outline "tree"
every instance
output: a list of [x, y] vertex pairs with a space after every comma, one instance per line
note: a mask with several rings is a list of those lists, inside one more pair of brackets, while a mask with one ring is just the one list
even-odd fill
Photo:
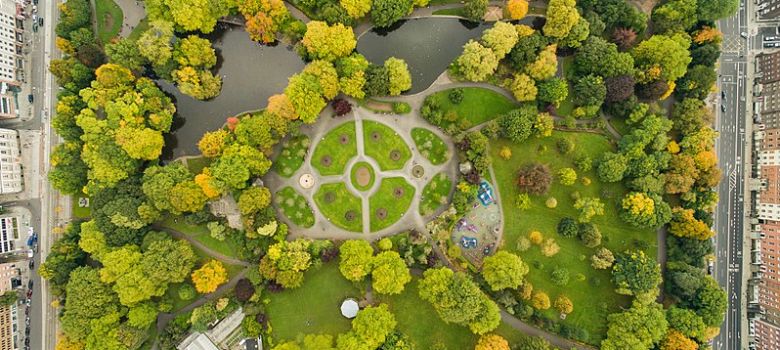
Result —
[[378, 293], [390, 295], [395, 294], [400, 294], [403, 290], [406, 284], [411, 281], [411, 276], [409, 270], [404, 261], [396, 251], [385, 251], [376, 255], [371, 263], [373, 268], [372, 275], [372, 286], [374, 291]]
[[683, 77], [677, 80], [675, 91], [679, 96], [703, 100], [712, 92], [712, 88], [716, 81], [717, 77], [715, 70], [711, 67], [700, 65], [695, 65], [687, 70], [687, 71]]
[[535, 108], [519, 108], [511, 111], [506, 114], [499, 119], [498, 123], [501, 130], [501, 135], [517, 143], [523, 142], [531, 135], [533, 127]]
[[602, 237], [600, 231], [596, 225], [592, 223], [580, 223], [578, 227], [578, 234], [579, 238], [585, 246], [590, 248], [594, 248], [600, 245]]
[[596, 36], [590, 36], [584, 43], [574, 56], [574, 70], [577, 76], [584, 76], [590, 74], [601, 76], [605, 79], [621, 75], [632, 75], [634, 70], [634, 59], [630, 54], [618, 52], [616, 45]]
[[550, 308], [551, 304], [549, 297], [547, 294], [541, 291], [535, 291], [531, 300], [531, 304], [535, 309], [540, 310], [546, 310]]
[[478, 42], [471, 40], [463, 46], [463, 53], [455, 60], [454, 65], [457, 72], [467, 80], [477, 82], [481, 82], [494, 73], [498, 65], [499, 60], [495, 53], [489, 48], [484, 46]]
[[511, 19], [515, 20], [523, 18], [527, 14], [528, 10], [528, 2], [525, 0], [508, 0], [506, 7]]
[[713, 67], [719, 58], [720, 54], [720, 43], [707, 43], [707, 44], [694, 47], [690, 51], [691, 56], [692, 60], [691, 64], [696, 65], [702, 65], [710, 67]]
[[697, 12], [699, 20], [713, 21], [730, 16], [736, 12], [738, 8], [739, 1], [735, 0], [697, 0]]
[[521, 102], [528, 101], [532, 101], [536, 100], [537, 96], [538, 90], [533, 79], [529, 76], [525, 74], [515, 74], [513, 79], [510, 85], [510, 89], [517, 100]]
[[192, 179], [192, 175], [182, 163], [176, 162], [166, 166], [152, 166], [146, 169], [144, 173], [142, 186], [143, 192], [154, 206], [161, 211], [169, 211], [175, 214], [182, 213], [176, 209], [172, 202], [172, 194], [173, 188], [179, 184]]
[[302, 44], [306, 49], [309, 57], [313, 59], [320, 59], [328, 61], [333, 61], [339, 58], [349, 55], [356, 47], [356, 41], [352, 30], [340, 23], [330, 26], [324, 22], [318, 21], [310, 21], [307, 25], [307, 30], [302, 40]]
[[695, 341], [685, 336], [677, 330], [672, 329], [667, 333], [666, 338], [662, 341], [661, 346], [661, 350], [696, 350], [700, 347]]
[[250, 216], [268, 207], [271, 202], [271, 194], [268, 188], [260, 186], [253, 186], [240, 193], [238, 204], [239, 209], [242, 215]]
[[713, 120], [713, 116], [703, 101], [697, 98], [684, 98], [680, 101], [675, 103], [671, 114], [671, 118], [674, 124], [674, 128], [684, 134], [691, 134], [698, 130], [702, 129], [706, 125], [711, 125]]
[[211, 158], [219, 156], [227, 145], [228, 143], [232, 141], [232, 135], [227, 131], [223, 129], [218, 129], [218, 130], [205, 133], [198, 143], [198, 147], [204, 157]]
[[697, 7], [696, 0], [675, 0], [668, 1], [661, 5], [654, 8], [652, 14], [654, 30], [659, 33], [666, 33], [687, 32], [697, 21], [696, 13]]
[[259, 12], [253, 15], [245, 17], [245, 28], [251, 40], [268, 44], [275, 41], [275, 33], [278, 29], [278, 27], [274, 22], [272, 18], [265, 13]]
[[543, 113], [538, 114], [536, 118], [536, 122], [534, 124], [534, 128], [536, 132], [536, 137], [547, 137], [551, 136], [554, 128], [554, 120], [552, 116], [548, 113]]
[[599, 198], [595, 197], [583, 197], [576, 200], [573, 207], [577, 209], [581, 212], [577, 220], [581, 223], [589, 223], [594, 216], [599, 216], [604, 215], [604, 205]]
[[139, 70], [145, 62], [144, 58], [141, 54], [139, 48], [135, 42], [127, 39], [123, 38], [105, 45], [105, 52], [109, 59], [109, 63], [114, 63], [135, 71]]
[[500, 324], [500, 318], [498, 306], [484, 294], [468, 275], [462, 272], [456, 273], [447, 268], [437, 268], [424, 271], [424, 278], [419, 281], [419, 294], [422, 299], [431, 303], [439, 316], [445, 322], [468, 326], [473, 333], [484, 334], [493, 330]]
[[687, 309], [674, 306], [667, 310], [666, 317], [669, 324], [669, 327], [679, 332], [685, 337], [704, 340], [704, 337], [706, 326], [703, 321], [694, 311]]
[[202, 294], [210, 293], [216, 291], [218, 286], [226, 282], [228, 277], [225, 269], [220, 261], [212, 259], [201, 267], [192, 273], [191, 277], [197, 291]]
[[717, 327], [721, 325], [727, 308], [727, 293], [719, 287], [717, 282], [711, 277], [705, 277], [703, 285], [690, 303], [691, 308], [699, 315], [708, 327]]
[[604, 247], [602, 247], [597, 250], [595, 254], [591, 256], [591, 266], [595, 269], [607, 269], [611, 267], [614, 262], [614, 257], [611, 251]]
[[597, 172], [601, 181], [606, 182], [617, 182], [623, 179], [625, 173], [628, 169], [628, 162], [625, 156], [619, 153], [606, 152], [603, 155], [597, 166]]
[[50, 163], [52, 168], [48, 174], [48, 178], [54, 188], [65, 194], [69, 194], [73, 195], [81, 193], [83, 188], [87, 183], [87, 175], [88, 169], [80, 157], [82, 145], [77, 142], [66, 142], [56, 146], [51, 155], [51, 159]]
[[413, 8], [413, 0], [375, 0], [371, 9], [371, 17], [374, 24], [375, 25], [380, 28], [384, 28], [389, 27], [411, 12]]
[[557, 57], [556, 53], [557, 47], [554, 43], [541, 50], [536, 60], [525, 67], [525, 72], [531, 77], [538, 81], [544, 80], [553, 77], [557, 70]]
[[672, 219], [669, 226], [669, 232], [678, 237], [692, 238], [702, 240], [706, 240], [712, 237], [714, 233], [707, 224], [695, 218], [693, 210], [681, 208], [677, 207], [672, 210]]
[[480, 337], [474, 349], [475, 350], [510, 350], [509, 344], [507, 340], [499, 335], [495, 334], [485, 334]]
[[[390, 311], [386, 304], [380, 304], [379, 306], [373, 307], [369, 306], [360, 311], [352, 322], [352, 330], [345, 335], [348, 336], [353, 336], [367, 349], [374, 349], [382, 345], [395, 328], [397, 323], [394, 316]], [[341, 334], [337, 341], [339, 349], [344, 349], [342, 337], [345, 334]]]
[[613, 77], [604, 80], [604, 85], [606, 86], [605, 99], [606, 102], [617, 102], [624, 101], [633, 95], [634, 91], [635, 82], [633, 77], [629, 75], [622, 75]]
[[477, 22], [481, 21], [487, 11], [488, 0], [467, 0], [463, 10], [465, 17], [472, 21]]
[[705, 257], [713, 253], [713, 248], [709, 241], [705, 240], [704, 241], [692, 238], [678, 237], [669, 234], [666, 241], [667, 249], [667, 256], [670, 261], [679, 261], [700, 268], [704, 268], [705, 264]]
[[629, 295], [639, 295], [654, 291], [661, 281], [660, 265], [651, 257], [647, 256], [644, 251], [628, 251], [617, 254], [614, 266], [612, 272], [612, 280], [617, 287], [616, 292], [620, 294]]
[[483, 277], [493, 291], [498, 291], [504, 289], [514, 289], [523, 283], [523, 278], [528, 272], [528, 266], [523, 262], [521, 258], [514, 254], [504, 251], [500, 251], [495, 254], [484, 259], [482, 269], [482, 273]]
[[548, 238], [541, 243], [540, 248], [541, 254], [546, 257], [550, 257], [555, 255], [560, 251], [560, 247], [553, 238]]
[[538, 84], [538, 100], [540, 101], [549, 103], [557, 107], [567, 98], [569, 86], [565, 80], [558, 78], [552, 78], [547, 80], [543, 81]]
[[147, 329], [152, 323], [156, 321], [157, 316], [158, 312], [155, 306], [151, 303], [143, 303], [139, 305], [130, 309], [128, 313], [128, 324], [136, 328], [143, 329]]
[[71, 3], [64, 3], [60, 8], [60, 17], [55, 29], [56, 36], [68, 39], [70, 36], [70, 32], [74, 31], [77, 29], [89, 26], [91, 13], [89, 2], [84, 0], [78, 0]]
[[213, 67], [217, 61], [215, 50], [211, 46], [211, 42], [207, 39], [202, 38], [195, 35], [190, 35], [179, 41], [176, 45], [173, 56], [179, 66], [189, 66], [198, 69], [207, 69]]
[[690, 42], [681, 35], [675, 34], [674, 36], [654, 35], [648, 39], [643, 41], [632, 50], [632, 55], [638, 69], [640, 69], [640, 76], [642, 81], [649, 82], [658, 80], [665, 81], [673, 81], [683, 76], [686, 72], [687, 67], [691, 60], [688, 50]]
[[315, 122], [320, 112], [327, 104], [322, 95], [323, 90], [316, 76], [309, 74], [295, 74], [290, 79], [287, 87], [284, 92], [287, 97], [294, 108], [295, 112], [304, 123], [310, 124]]
[[173, 56], [173, 46], [172, 44], [174, 36], [172, 23], [164, 21], [151, 21], [148, 28], [139, 38], [136, 43], [140, 54], [153, 65], [158, 66], [165, 66]]
[[346, 240], [339, 249], [340, 257], [339, 269], [344, 277], [349, 280], [355, 282], [361, 281], [371, 272], [373, 255], [374, 251], [370, 244], [363, 240]]
[[171, 21], [182, 28], [185, 32], [197, 30], [206, 34], [212, 32], [218, 19], [228, 15], [231, 6], [229, 1], [215, 0], [202, 1], [190, 0], [154, 0], [146, 4], [147, 12], [151, 20], [162, 20]]
[[38, 273], [50, 283], [51, 293], [57, 296], [62, 295], [69, 280], [70, 273], [76, 268], [85, 264], [86, 254], [81, 249], [78, 244], [81, 229], [81, 225], [77, 223], [71, 223], [66, 227], [63, 235], [53, 243], [49, 253], [39, 269]]
[[568, 48], [577, 48], [581, 47], [582, 43], [590, 34], [590, 24], [586, 19], [580, 18], [571, 29], [567, 35], [557, 41], [558, 46]]
[[357, 19], [361, 18], [368, 13], [371, 8], [372, 1], [368, 0], [340, 0], [339, 2], [340, 4], [352, 18]]
[[98, 270], [90, 267], [78, 267], [71, 272], [69, 281], [66, 288], [66, 294], [65, 305], [60, 320], [63, 332], [69, 339], [76, 341], [84, 341], [91, 330], [91, 320], [97, 319], [106, 315], [119, 312], [119, 303], [116, 295], [107, 284], [100, 281]]
[[538, 56], [538, 52], [549, 44], [548, 39], [534, 30], [530, 35], [524, 36], [520, 36], [516, 44], [509, 53], [509, 57], [513, 67], [517, 70], [521, 70], [525, 69], [525, 66], [535, 61]]
[[560, 184], [566, 186], [570, 186], [575, 183], [577, 179], [577, 175], [576, 171], [572, 168], [563, 168], [558, 171], [557, 175], [559, 179]]
[[575, 7], [575, 0], [551, 0], [548, 4], [546, 15], [547, 20], [543, 28], [543, 31], [546, 36], [558, 39], [566, 37], [577, 22], [581, 20], [579, 13]]
[[552, 176], [548, 166], [538, 163], [529, 163], [522, 167], [518, 172], [517, 178], [516, 182], [520, 191], [535, 195], [542, 195], [548, 191], [552, 180]]
[[274, 280], [284, 288], [297, 288], [303, 283], [304, 273], [311, 265], [312, 261], [312, 257], [309, 249], [311, 241], [304, 239], [297, 239], [293, 241], [282, 241], [274, 244], [269, 247], [268, 252], [261, 260], [259, 268], [261, 273], [265, 278]]
[[581, 106], [600, 106], [606, 98], [607, 92], [607, 88], [603, 80], [600, 76], [588, 75], [577, 80], [573, 87], [575, 103]]
[[514, 345], [513, 350], [552, 350], [554, 349], [546, 339], [539, 337], [533, 337], [525, 336], [521, 342]]
[[[506, 22], [497, 21], [492, 28], [485, 30], [481, 38], [484, 46], [491, 49], [499, 60], [504, 58], [512, 49], [518, 41], [518, 34], [513, 24]], [[518, 0], [522, 2], [526, 0]]]
[[570, 217], [563, 217], [559, 222], [557, 226], [557, 230], [558, 234], [562, 235], [562, 236], [571, 238], [577, 236], [578, 232], [578, 226], [576, 220]]
[[620, 313], [616, 313], [612, 314], [607, 317], [608, 323], [607, 338], [601, 342], [601, 349], [606, 350], [631, 349], [649, 349], [660, 342], [667, 331], [668, 325], [664, 317], [664, 312], [662, 306], [654, 302], [648, 304], [644, 304], [634, 301], [631, 308]]
[[568, 314], [572, 312], [573, 310], [573, 305], [570, 299], [564, 295], [559, 295], [556, 299], [554, 303], [554, 307], [561, 313], [564, 314]]
[[645, 193], [632, 192], [625, 195], [621, 203], [621, 218], [625, 221], [637, 227], [651, 227], [655, 226], [655, 200]]
[[637, 34], [633, 29], [629, 28], [617, 28], [613, 31], [612, 38], [613, 42], [617, 44], [619, 48], [623, 50], [627, 50], [631, 48], [634, 44], [636, 40]]
[[388, 89], [391, 96], [395, 96], [400, 95], [400, 93], [411, 88], [412, 83], [411, 76], [405, 61], [394, 57], [390, 57], [384, 62], [384, 67], [388, 75], [389, 85]]

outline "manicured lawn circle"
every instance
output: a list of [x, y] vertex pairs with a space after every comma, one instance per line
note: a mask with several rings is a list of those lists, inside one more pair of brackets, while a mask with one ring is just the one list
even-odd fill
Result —
[[379, 166], [382, 171], [402, 169], [406, 163], [411, 157], [411, 150], [402, 137], [397, 134], [393, 129], [379, 122], [363, 120], [363, 127], [365, 154], [370, 157], [376, 160]]
[[277, 204], [281, 213], [296, 225], [306, 228], [312, 227], [314, 225], [315, 219], [311, 208], [304, 197], [292, 188], [288, 186], [278, 191], [274, 195], [274, 200]]
[[[514, 207], [518, 192], [515, 182], [518, 168], [528, 162], [540, 162], [548, 165], [554, 173], [562, 167], [574, 167], [575, 153], [584, 152], [594, 159], [613, 148], [605, 136], [587, 133], [554, 132], [551, 138], [532, 138], [519, 145], [503, 139], [491, 142], [490, 151], [501, 197], [504, 219], [504, 248], [518, 253], [530, 268], [527, 279], [533, 286], [535, 291], [544, 291], [553, 299], [562, 293], [572, 300], [575, 310], [560, 323], [587, 330], [590, 335], [589, 343], [598, 344], [606, 331], [606, 316], [630, 305], [631, 298], [615, 293], [609, 270], [596, 270], [591, 267], [589, 259], [596, 249], [586, 248], [578, 238], [566, 238], [557, 234], [556, 229], [559, 220], [565, 216], [576, 218], [579, 212], [573, 206], [572, 193], [577, 192], [584, 197], [598, 197], [605, 205], [605, 216], [596, 216], [593, 221], [599, 228], [603, 236], [602, 245], [616, 253], [635, 248], [634, 241], [641, 241], [650, 247], [646, 252], [651, 256], [656, 256], [656, 233], [652, 230], [636, 229], [623, 222], [618, 215], [618, 203], [627, 190], [621, 183], [601, 183], [593, 170], [586, 172], [578, 171], [579, 178], [588, 177], [593, 181], [589, 186], [584, 186], [579, 180], [574, 186], [562, 186], [555, 182], [547, 195], [531, 196], [532, 206], [527, 210], [519, 210]], [[542, 232], [545, 238], [554, 238], [561, 251], [552, 257], [543, 257], [538, 246], [534, 246], [523, 252], [517, 250], [517, 240], [535, 230]], [[549, 275], [556, 266], [568, 269], [572, 278], [566, 287], [555, 286]], [[576, 150], [569, 155], [560, 155], [556, 149], [556, 138], [569, 134], [576, 144]], [[509, 147], [514, 155], [510, 160], [502, 160], [498, 154], [503, 146]], [[557, 208], [549, 208], [544, 204], [548, 197], [558, 198]], [[542, 312], [547, 318], [558, 319], [558, 312], [552, 308]], [[579, 274], [585, 275], [586, 281], [579, 281], [575, 277]]]
[[314, 197], [317, 206], [325, 217], [329, 219], [331, 223], [343, 229], [354, 232], [363, 232], [363, 227], [361, 210], [362, 206], [361, 199], [352, 194], [346, 187], [345, 183], [328, 183], [322, 185]]
[[428, 182], [424, 188], [420, 201], [419, 211], [421, 215], [427, 215], [435, 211], [446, 203], [452, 186], [452, 180], [443, 172], [438, 174]]
[[369, 163], [365, 162], [359, 162], [352, 166], [350, 177], [352, 185], [357, 189], [361, 191], [365, 191], [370, 189], [373, 185], [375, 180], [375, 176], [373, 167]]
[[357, 155], [356, 135], [354, 122], [347, 122], [336, 127], [330, 130], [317, 144], [312, 155], [312, 165], [322, 176], [337, 175], [343, 174], [348, 161]]
[[371, 231], [375, 232], [390, 226], [399, 220], [406, 212], [411, 204], [415, 194], [415, 189], [402, 177], [383, 178], [379, 187], [369, 200], [370, 211], [372, 214], [370, 224]]
[[438, 165], [445, 163], [449, 158], [448, 148], [442, 139], [432, 132], [423, 128], [414, 128], [411, 132], [412, 139], [414, 140], [416, 147], [419, 153], [433, 164]]

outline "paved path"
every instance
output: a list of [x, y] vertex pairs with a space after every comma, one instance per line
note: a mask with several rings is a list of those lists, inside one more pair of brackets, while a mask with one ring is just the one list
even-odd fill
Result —
[[118, 6], [122, 9], [123, 15], [123, 22], [120, 33], [121, 37], [128, 37], [134, 28], [139, 24], [142, 19], [146, 17], [145, 8], [142, 1], [132, 0], [115, 0]]
[[183, 239], [187, 241], [198, 248], [204, 251], [209, 255], [226, 263], [234, 265], [248, 266], [252, 265], [250, 263], [225, 255], [215, 251], [189, 235], [173, 229], [157, 224], [153, 224], [152, 228], [159, 231], [164, 231], [170, 234], [174, 237], [178, 239]]

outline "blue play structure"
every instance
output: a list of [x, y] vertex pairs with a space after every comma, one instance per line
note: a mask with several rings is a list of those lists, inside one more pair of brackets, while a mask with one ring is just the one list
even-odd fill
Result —
[[484, 206], [488, 206], [493, 203], [494, 203], [494, 199], [491, 186], [487, 181], [483, 180], [480, 184], [478, 190], [478, 197], [481, 202]]
[[460, 242], [461, 246], [464, 248], [468, 249], [472, 249], [477, 247], [478, 241], [477, 239], [472, 237], [462, 236]]

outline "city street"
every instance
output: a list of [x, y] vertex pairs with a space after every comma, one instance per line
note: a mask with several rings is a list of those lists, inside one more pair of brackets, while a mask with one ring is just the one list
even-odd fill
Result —
[[744, 160], [746, 136], [745, 126], [748, 115], [746, 89], [748, 82], [746, 78], [748, 67], [747, 58], [747, 39], [740, 34], [748, 32], [746, 9], [741, 9], [736, 16], [720, 21], [719, 26], [724, 35], [718, 82], [719, 90], [725, 94], [725, 99], [719, 94], [717, 99], [715, 127], [720, 133], [716, 146], [723, 177], [718, 189], [719, 201], [715, 217], [715, 248], [716, 260], [715, 278], [727, 292], [729, 303], [725, 321], [721, 327], [720, 333], [713, 342], [713, 348], [728, 350], [746, 348], [747, 338], [743, 331], [744, 322], [743, 263], [742, 251], [745, 228], [744, 194], [745, 184]]

